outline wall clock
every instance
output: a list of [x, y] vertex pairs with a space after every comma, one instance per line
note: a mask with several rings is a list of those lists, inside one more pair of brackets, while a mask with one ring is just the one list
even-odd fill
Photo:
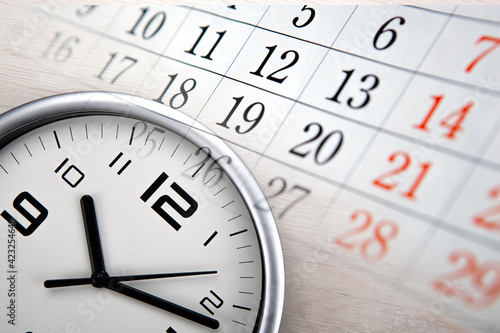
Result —
[[1, 324], [10, 332], [239, 332], [278, 332], [284, 300], [284, 273], [282, 252], [276, 225], [265, 198], [248, 169], [226, 144], [194, 120], [157, 102], [122, 94], [94, 92], [82, 92], [49, 97], [20, 106], [0, 116], [0, 231], [6, 238], [2, 265], [6, 276], [7, 319]]

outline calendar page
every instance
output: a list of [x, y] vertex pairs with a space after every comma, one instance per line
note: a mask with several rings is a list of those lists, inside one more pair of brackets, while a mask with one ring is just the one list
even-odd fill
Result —
[[[280, 232], [286, 271], [285, 307], [280, 332], [499, 332], [500, 328], [500, 6], [492, 6], [250, 6], [74, 6], [48, 5], [35, 7], [3, 7], [0, 12], [0, 112], [48, 95], [78, 91], [107, 91], [127, 93], [151, 99], [193, 117], [223, 139], [246, 163], [268, 198]], [[7, 308], [6, 278], [0, 278], [0, 308]], [[74, 313], [75, 332], [87, 332], [85, 318]], [[6, 234], [0, 236], [0, 246], [6, 247]], [[63, 332], [65, 328], [57, 326], [53, 332]]]

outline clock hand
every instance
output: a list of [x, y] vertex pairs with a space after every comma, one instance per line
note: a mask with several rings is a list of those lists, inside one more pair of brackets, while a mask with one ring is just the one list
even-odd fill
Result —
[[[90, 260], [92, 274], [91, 278], [95, 280], [102, 280], [102, 278], [106, 278], [108, 275], [105, 270], [104, 260], [102, 250], [99, 233], [93, 198], [89, 195], [84, 195], [80, 201], [84, 226], [86, 235], [87, 244]], [[97, 287], [98, 282], [94, 281], [91, 283]]]
[[219, 321], [191, 310], [176, 304], [152, 295], [119, 282], [113, 282], [112, 280], [105, 284], [104, 287], [111, 290], [159, 308], [187, 319], [202, 325], [216, 330], [219, 326]]
[[193, 311], [171, 302], [167, 301], [124, 284], [111, 280], [105, 270], [104, 261], [95, 211], [94, 201], [90, 195], [85, 195], [80, 200], [84, 225], [86, 234], [87, 243], [92, 271], [91, 282], [93, 286], [99, 288], [103, 287], [167, 311], [210, 328], [216, 329], [220, 326], [217, 320]]
[[[180, 277], [200, 275], [215, 274], [218, 272], [216, 271], [197, 271], [193, 272], [168, 273], [160, 274], [148, 274], [136, 275], [114, 276], [109, 277], [110, 280], [115, 281], [130, 281], [137, 280], [156, 279], [163, 278]], [[46, 280], [43, 285], [47, 288], [51, 288], [73, 286], [89, 284], [92, 284], [92, 278], [70, 278], [66, 279], [58, 279]]]

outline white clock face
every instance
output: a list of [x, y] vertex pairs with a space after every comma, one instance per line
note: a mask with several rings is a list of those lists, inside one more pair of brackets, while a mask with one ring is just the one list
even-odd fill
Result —
[[[38, 127], [19, 137], [0, 150], [0, 182], [2, 189], [0, 196], [0, 233], [2, 237], [2, 254], [3, 285], [0, 296], [2, 307], [7, 314], [0, 324], [1, 332], [156, 332], [160, 333], [223, 332], [254, 332], [261, 301], [264, 279], [261, 249], [255, 226], [244, 199], [220, 165], [232, 165], [229, 156], [212, 159], [210, 148], [197, 146], [165, 128], [135, 119], [115, 116], [88, 115], [64, 119]], [[110, 276], [104, 278], [91, 284], [93, 269]], [[95, 234], [99, 235], [100, 245], [89, 261], [89, 247], [96, 246]], [[94, 222], [99, 231], [91, 231], [90, 240], [86, 238], [86, 230]], [[94, 212], [95, 222], [89, 221]], [[102, 260], [98, 258], [102, 248]]]

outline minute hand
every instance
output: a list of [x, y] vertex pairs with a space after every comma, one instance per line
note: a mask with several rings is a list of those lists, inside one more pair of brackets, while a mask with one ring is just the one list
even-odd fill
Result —
[[[218, 271], [195, 271], [193, 272], [165, 273], [155, 274], [130, 275], [118, 276], [113, 276], [109, 277], [109, 280], [114, 281], [127, 281], [142, 280], [155, 279], [166, 278], [183, 277], [201, 275], [216, 274]], [[43, 285], [47, 288], [52, 288], [74, 286], [81, 285], [92, 284], [92, 278], [70, 278], [66, 279], [56, 279], [46, 280]]]
[[159, 308], [205, 326], [212, 329], [217, 329], [219, 326], [219, 321], [191, 310], [176, 304], [152, 295], [119, 282], [114, 282], [110, 281], [110, 283], [106, 283], [104, 287], [148, 304]]

